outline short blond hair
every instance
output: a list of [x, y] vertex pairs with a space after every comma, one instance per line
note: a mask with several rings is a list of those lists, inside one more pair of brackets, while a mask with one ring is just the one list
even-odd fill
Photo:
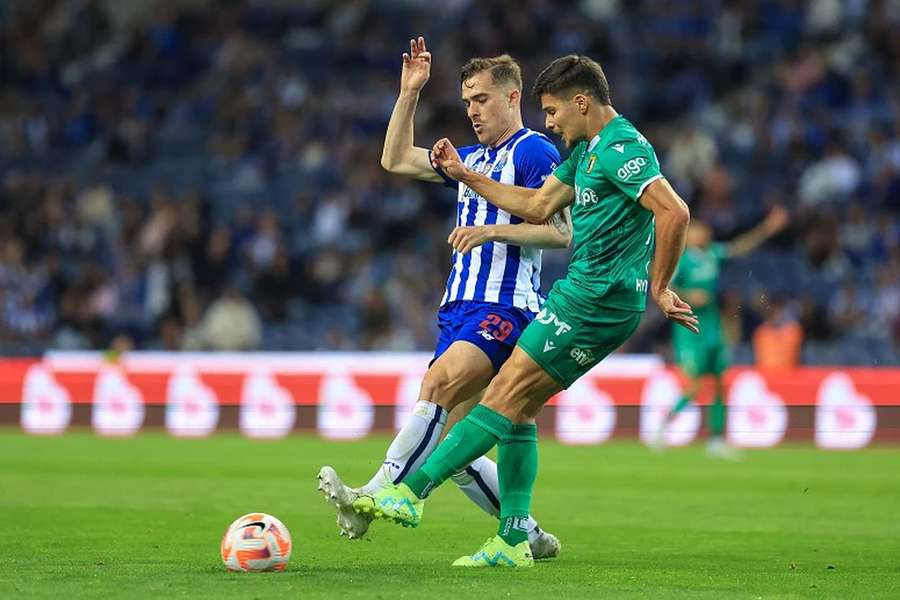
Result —
[[518, 90], [522, 89], [522, 78], [520, 65], [508, 54], [487, 58], [471, 58], [462, 68], [460, 74], [460, 84], [481, 72], [487, 71], [491, 72], [492, 83], [496, 85], [511, 84]]

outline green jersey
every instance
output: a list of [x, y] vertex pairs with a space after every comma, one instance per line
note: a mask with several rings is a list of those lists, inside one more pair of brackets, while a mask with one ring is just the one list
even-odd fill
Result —
[[575, 202], [572, 208], [574, 250], [566, 278], [559, 286], [563, 292], [579, 297], [586, 296], [587, 305], [630, 311], [645, 311], [649, 264], [652, 256], [654, 237], [653, 213], [637, 201], [650, 182], [662, 177], [655, 151], [644, 136], [624, 117], [616, 116], [593, 139], [578, 144], [567, 159], [553, 173], [563, 183], [575, 188]]
[[[707, 344], [719, 342], [722, 337], [720, 313], [716, 299], [721, 265], [727, 257], [727, 248], [721, 243], [712, 243], [705, 248], [690, 247], [685, 250], [679, 263], [672, 283], [673, 287], [684, 297], [683, 292], [697, 290], [705, 292], [711, 300], [702, 307], [692, 306], [700, 324], [700, 339]], [[673, 328], [673, 342], [688, 344], [698, 342], [698, 336], [678, 325]]]

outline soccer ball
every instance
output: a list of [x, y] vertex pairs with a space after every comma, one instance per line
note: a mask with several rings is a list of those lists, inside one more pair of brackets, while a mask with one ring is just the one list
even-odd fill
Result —
[[222, 539], [220, 549], [222, 559], [228, 570], [257, 572], [262, 571], [283, 571], [290, 557], [292, 549], [292, 540], [289, 532], [282, 522], [275, 517], [264, 513], [251, 513], [238, 518], [230, 525]]

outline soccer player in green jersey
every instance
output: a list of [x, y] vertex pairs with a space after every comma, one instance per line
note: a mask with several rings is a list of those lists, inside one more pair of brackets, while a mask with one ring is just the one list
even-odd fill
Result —
[[537, 468], [537, 432], [534, 418], [551, 396], [566, 388], [633, 334], [645, 309], [647, 291], [668, 318], [696, 333], [699, 323], [690, 306], [668, 287], [684, 246], [690, 211], [661, 174], [656, 155], [646, 138], [611, 106], [608, 84], [600, 65], [587, 57], [572, 55], [555, 60], [538, 77], [533, 90], [545, 113], [546, 126], [574, 150], [538, 190], [501, 184], [466, 167], [448, 139], [435, 143], [433, 159], [444, 173], [473, 189], [494, 204], [533, 223], [541, 223], [571, 205], [575, 248], [566, 278], [556, 282], [540, 315], [524, 330], [513, 353], [489, 385], [480, 404], [453, 428], [425, 463], [400, 484], [357, 498], [354, 509], [409, 526], [419, 526], [425, 499], [431, 491], [472, 460], [498, 445], [501, 517], [498, 533], [473, 554], [460, 558], [453, 565], [478, 567], [495, 566], [529, 567], [533, 564], [523, 524], [529, 513]]
[[721, 458], [735, 458], [735, 451], [724, 442], [725, 412], [723, 375], [728, 366], [728, 351], [721, 325], [720, 309], [716, 299], [720, 269], [724, 260], [749, 253], [785, 227], [789, 219], [787, 211], [779, 206], [772, 209], [759, 225], [728, 243], [713, 242], [711, 228], [702, 222], [694, 221], [690, 224], [687, 235], [687, 247], [678, 266], [672, 286], [693, 308], [703, 327], [699, 335], [694, 335], [678, 327], [673, 328], [672, 339], [675, 362], [688, 379], [688, 385], [683, 395], [666, 416], [655, 438], [654, 447], [663, 447], [666, 432], [671, 423], [695, 398], [702, 377], [709, 375], [715, 377], [715, 397], [709, 413], [710, 439], [708, 445], [709, 455]]

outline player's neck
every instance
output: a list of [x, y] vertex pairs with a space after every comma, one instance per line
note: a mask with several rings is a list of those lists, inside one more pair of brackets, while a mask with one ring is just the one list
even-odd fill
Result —
[[597, 107], [588, 117], [587, 124], [587, 138], [589, 139], [598, 134], [615, 118], [620, 114], [610, 105], [602, 105]]
[[521, 118], [512, 122], [508, 128], [500, 135], [494, 143], [488, 145], [491, 149], [496, 148], [504, 143], [517, 132], [524, 127]]

